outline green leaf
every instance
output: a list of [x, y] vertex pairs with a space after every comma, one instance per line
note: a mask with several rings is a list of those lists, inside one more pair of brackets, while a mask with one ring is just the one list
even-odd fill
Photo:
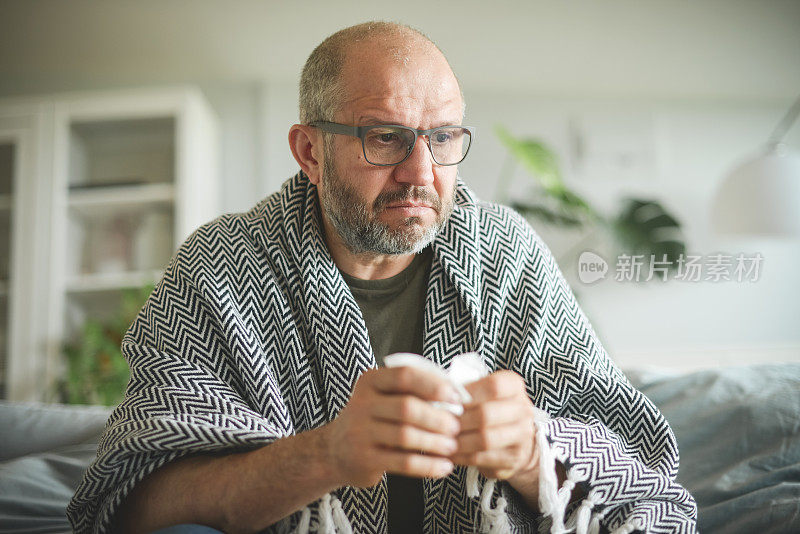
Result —
[[123, 397], [126, 385], [129, 379], [129, 371], [127, 363], [122, 355], [120, 346], [123, 335], [154, 288], [152, 284], [139, 289], [130, 289], [121, 291], [120, 304], [116, 312], [100, 319], [91, 317], [85, 321], [80, 332], [74, 341], [64, 346], [63, 350], [67, 365], [67, 370], [64, 382], [60, 385], [65, 402], [82, 404], [97, 403], [108, 405], [118, 404]]
[[558, 166], [557, 159], [554, 153], [542, 143], [535, 140], [519, 140], [512, 136], [504, 127], [497, 125], [494, 129], [500, 140], [517, 160], [533, 175], [544, 189], [552, 194], [557, 194], [565, 188]]
[[652, 255], [659, 261], [665, 258], [676, 268], [678, 257], [686, 252], [685, 240], [679, 222], [671, 215], [665, 209], [659, 202], [652, 200], [626, 199], [622, 209], [615, 219], [612, 225], [615, 235], [623, 250], [632, 254], [641, 254], [648, 258]]
[[584, 223], [583, 219], [543, 205], [514, 202], [510, 206], [525, 217], [532, 217], [549, 224], [571, 227], [581, 227]]
[[540, 187], [541, 201], [535, 204], [518, 203], [513, 206], [524, 215], [531, 216], [546, 222], [571, 226], [580, 226], [591, 219], [600, 219], [598, 215], [586, 200], [566, 186], [562, 178], [555, 153], [544, 143], [534, 139], [518, 139], [511, 135], [504, 127], [497, 125], [495, 130], [500, 140], [508, 149], [514, 158], [525, 167]]

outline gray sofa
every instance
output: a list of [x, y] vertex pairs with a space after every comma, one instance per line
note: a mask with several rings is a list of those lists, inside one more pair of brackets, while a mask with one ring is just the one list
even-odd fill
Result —
[[98, 441], [112, 409], [106, 407], [0, 402], [0, 533], [20, 532], [37, 533], [71, 532], [65, 514], [65, 509], [86, 468], [95, 457]]
[[[698, 502], [700, 531], [706, 533], [800, 533], [800, 363], [741, 367], [679, 375], [651, 372], [629, 371], [628, 376], [662, 411], [671, 423], [681, 450], [679, 481], [692, 492]], [[64, 510], [88, 463], [93, 459], [98, 439], [110, 412], [109, 408], [6, 403], [0, 403], [0, 533], [21, 532], [70, 532]]]

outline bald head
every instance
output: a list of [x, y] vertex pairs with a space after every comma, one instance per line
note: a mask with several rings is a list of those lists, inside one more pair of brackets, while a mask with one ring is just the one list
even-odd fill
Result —
[[[345, 71], [353, 73], [360, 69], [345, 68], [359, 61], [373, 61], [377, 58], [395, 63], [401, 68], [407, 65], [417, 56], [421, 54], [437, 56], [447, 64], [445, 57], [435, 44], [421, 32], [408, 26], [387, 22], [368, 22], [346, 28], [331, 35], [315, 48], [305, 64], [301, 75], [299, 100], [300, 122], [304, 124], [317, 120], [332, 121], [343, 102], [348, 99], [347, 84], [343, 77]], [[361, 68], [369, 68], [369, 64], [362, 64]]]

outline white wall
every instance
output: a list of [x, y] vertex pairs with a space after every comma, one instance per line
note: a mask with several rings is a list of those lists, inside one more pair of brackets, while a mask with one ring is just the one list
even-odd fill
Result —
[[258, 156], [262, 146], [260, 99], [260, 84], [247, 82], [241, 83], [218, 83], [202, 83], [202, 90], [217, 115], [221, 141], [221, 166], [222, 170], [221, 191], [221, 202], [224, 212], [237, 212], [249, 209], [262, 194], [258, 186], [259, 178], [262, 172], [261, 160]]
[[365, 3], [357, 0], [286, 2], [282, 0], [186, 0], [123, 2], [96, 0], [49, 1], [37, 0], [5, 0], [0, 7], [0, 93], [35, 91], [48, 84], [69, 88], [90, 85], [139, 85], [143, 83], [267, 79], [293, 83], [307, 54], [323, 37], [347, 25], [371, 19], [399, 20], [428, 32], [446, 52], [466, 88], [567, 95], [757, 98], [781, 99], [792, 96], [800, 85], [800, 4], [795, 0], [705, 0], [701, 2], [666, 0], [461, 0], [457, 3], [416, 0]]

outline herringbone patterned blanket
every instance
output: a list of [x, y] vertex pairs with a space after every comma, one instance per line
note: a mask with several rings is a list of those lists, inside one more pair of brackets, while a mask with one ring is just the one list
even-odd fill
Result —
[[[300, 173], [249, 212], [224, 216], [201, 227], [183, 244], [123, 341], [123, 351], [132, 371], [125, 401], [112, 414], [95, 459], [67, 510], [76, 532], [107, 531], [116, 507], [136, 483], [163, 464], [190, 453], [245, 450], [330, 422], [347, 402], [356, 379], [375, 363], [362, 315], [323, 242], [315, 188]], [[494, 498], [506, 497], [511, 530], [524, 533], [545, 530], [614, 531], [693, 532], [697, 509], [690, 494], [674, 482], [679, 462], [675, 438], [658, 409], [633, 387], [608, 357], [545, 246], [524, 219], [505, 207], [482, 203], [459, 181], [453, 216], [432, 245], [434, 254], [425, 310], [424, 356], [446, 368], [454, 355], [477, 351], [490, 369], [511, 369], [524, 376], [532, 402], [552, 418], [537, 424], [544, 451], [543, 468], [558, 460], [567, 467], [568, 479], [559, 491], [553, 472], [542, 474], [543, 515], [530, 513], [506, 483], [497, 483]], [[466, 495], [466, 468], [460, 468], [443, 480], [424, 480], [426, 533], [474, 532], [480, 504]], [[386, 532], [386, 480], [372, 489], [344, 487], [335, 492], [355, 532]], [[580, 484], [586, 496], [580, 503], [567, 503], [573, 485]], [[293, 528], [298, 523], [300, 511], [282, 524]], [[311, 527], [319, 524], [316, 505], [312, 503]]]

